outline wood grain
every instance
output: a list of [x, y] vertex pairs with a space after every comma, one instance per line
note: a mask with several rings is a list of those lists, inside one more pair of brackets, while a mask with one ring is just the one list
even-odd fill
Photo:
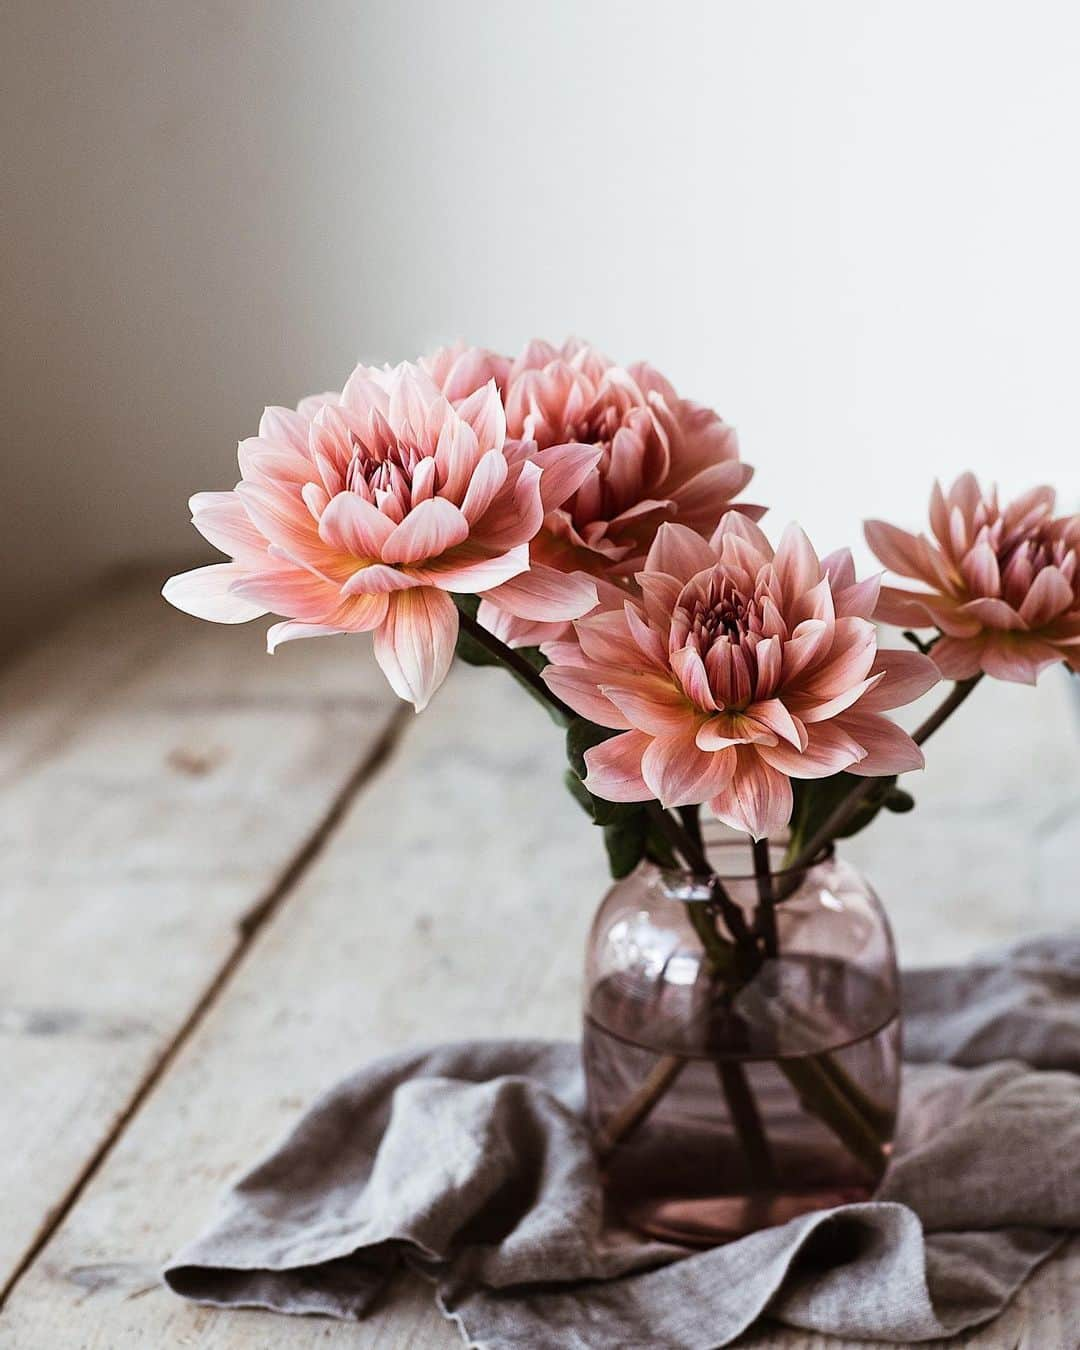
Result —
[[0, 913], [4, 941], [0, 972], [0, 1195], [0, 1289], [10, 1279], [245, 939], [245, 924], [319, 832], [336, 801], [379, 745], [399, 707], [355, 649], [327, 642], [322, 653], [269, 658], [257, 627], [222, 631], [181, 616], [159, 600], [157, 579], [140, 575], [68, 626], [6, 675], [2, 683], [4, 766], [0, 773], [0, 856], [4, 860]]
[[[545, 717], [496, 671], [459, 671], [401, 739], [394, 754], [356, 796], [318, 854], [235, 962], [220, 990], [36, 1260], [19, 1281], [0, 1320], [0, 1347], [75, 1346], [104, 1350], [180, 1345], [232, 1350], [242, 1348], [459, 1346], [459, 1334], [435, 1313], [428, 1287], [403, 1276], [382, 1309], [361, 1325], [192, 1308], [165, 1291], [155, 1280], [159, 1265], [210, 1218], [215, 1197], [291, 1125], [317, 1091], [372, 1056], [414, 1043], [472, 1035], [577, 1035], [580, 966], [585, 931], [605, 882], [600, 842], [561, 788], [561, 738]], [[1048, 677], [1037, 691], [992, 685], [932, 744], [930, 770], [913, 784], [919, 814], [884, 820], [851, 848], [891, 907], [908, 960], [948, 960], [1023, 932], [1073, 921], [1079, 846], [1068, 806], [1080, 791], [1077, 746], [1063, 684]], [[1065, 1257], [1050, 1261], [995, 1324], [943, 1346], [1072, 1350], [1071, 1328], [1080, 1315], [1080, 1243]], [[267, 800], [268, 819], [223, 833], [236, 847], [196, 868], [202, 886], [223, 886], [235, 870], [249, 877], [276, 843], [282, 816]], [[206, 754], [245, 712], [233, 700], [215, 706], [211, 680], [202, 690], [199, 745]], [[766, 1326], [743, 1343], [780, 1350], [863, 1350], [863, 1346]], [[133, 831], [124, 868], [158, 866], [152, 835]], [[101, 976], [103, 985], [132, 978], [129, 946]], [[276, 714], [303, 706], [296, 689], [277, 693]], [[349, 665], [349, 678], [370, 690], [380, 677]], [[272, 723], [265, 707], [251, 710], [250, 735]], [[193, 923], [188, 902], [176, 893], [174, 923]], [[145, 929], [141, 952], [161, 944], [160, 929]], [[178, 679], [159, 668], [151, 683], [168, 680], [179, 698]], [[82, 859], [94, 840], [83, 831], [75, 857]], [[329, 643], [310, 643], [321, 664]], [[325, 706], [339, 711], [337, 686]], [[129, 795], [126, 815], [140, 819]]]

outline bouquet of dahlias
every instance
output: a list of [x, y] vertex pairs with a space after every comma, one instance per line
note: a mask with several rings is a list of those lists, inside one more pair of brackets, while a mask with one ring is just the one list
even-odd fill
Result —
[[[771, 869], [768, 840], [784, 833], [788, 874], [795, 876], [883, 809], [904, 811], [914, 804], [896, 777], [923, 765], [922, 745], [985, 676], [1030, 682], [1054, 662], [1080, 672], [1080, 516], [1055, 516], [1053, 490], [1039, 486], [1004, 508], [968, 474], [930, 496], [930, 537], [869, 521], [865, 537], [882, 563], [918, 588], [882, 587], [880, 575], [858, 580], [847, 549], [820, 559], [801, 528], [789, 524], [774, 547], [759, 523], [765, 509], [737, 500], [752, 476], [730, 427], [709, 409], [685, 400], [649, 365], [617, 366], [587, 344], [531, 342], [516, 360], [460, 345], [396, 368], [357, 367], [341, 390], [265, 411], [256, 437], [240, 442], [237, 487], [191, 498], [194, 525], [230, 559], [170, 579], [163, 593], [175, 606], [201, 618], [236, 624], [273, 612], [269, 649], [296, 638], [371, 631], [376, 659], [396, 693], [421, 710], [440, 686], [454, 660], [503, 666], [566, 727], [569, 789], [604, 835], [613, 876], [624, 877], [643, 862], [684, 868], [703, 884], [705, 899], [687, 906], [716, 1002], [743, 988], [779, 952], [777, 918], [787, 883]], [[871, 1110], [834, 1060], [822, 1053], [783, 1068], [799, 1101], [878, 1175], [884, 1154]], [[749, 916], [733, 901], [706, 856], [700, 807], [749, 839], [759, 900]], [[752, 1095], [733, 1069], [720, 1082], [745, 1150], [760, 1168], [769, 1161]], [[605, 1149], [641, 1122], [679, 1071], [677, 1054], [667, 1076], [658, 1071], [607, 1130]], [[886, 716], [944, 679], [953, 683], [935, 712], [910, 736]], [[905, 628], [906, 649], [880, 649], [875, 619]]]

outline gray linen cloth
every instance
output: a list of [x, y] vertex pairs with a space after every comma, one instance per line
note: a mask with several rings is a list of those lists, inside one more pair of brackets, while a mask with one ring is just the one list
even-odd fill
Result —
[[908, 1060], [896, 1157], [875, 1199], [805, 1216], [717, 1248], [698, 1252], [647, 1241], [605, 1225], [597, 1174], [581, 1119], [582, 1081], [578, 1046], [552, 1042], [480, 1041], [399, 1054], [360, 1070], [319, 1099], [278, 1149], [234, 1187], [216, 1224], [170, 1263], [163, 1275], [173, 1291], [203, 1303], [358, 1319], [368, 1314], [402, 1260], [434, 1280], [439, 1308], [481, 1350], [709, 1350], [729, 1344], [762, 1316], [813, 1331], [906, 1344], [947, 1336], [988, 1321], [1080, 1221], [1080, 935], [1024, 943], [964, 967], [914, 971], [904, 977]]

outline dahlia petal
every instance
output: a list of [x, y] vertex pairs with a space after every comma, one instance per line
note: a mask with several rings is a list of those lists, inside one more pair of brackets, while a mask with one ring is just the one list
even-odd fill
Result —
[[385, 383], [385, 374], [363, 365], [358, 365], [346, 381], [341, 394], [341, 405], [366, 423], [374, 411], [384, 420], [390, 415], [390, 399]]
[[238, 447], [238, 461], [243, 479], [290, 483], [300, 486], [314, 478], [316, 474], [314, 464], [307, 454], [287, 446], [270, 444], [261, 437], [242, 440]]
[[220, 563], [206, 566], [170, 577], [162, 587], [162, 595], [173, 606], [195, 617], [221, 623], [242, 623], [258, 617], [267, 612], [266, 607], [233, 591], [234, 584], [244, 574], [232, 563]]
[[638, 572], [635, 578], [642, 592], [643, 604], [647, 621], [657, 630], [665, 644], [670, 627], [672, 613], [682, 588], [682, 583], [676, 578], [668, 575], [648, 572]]
[[413, 575], [382, 563], [376, 563], [358, 569], [345, 583], [341, 589], [341, 595], [346, 596], [383, 594], [415, 588], [424, 584], [420, 579]]
[[868, 676], [873, 663], [877, 647], [877, 635], [873, 624], [866, 620], [850, 618], [837, 620], [833, 628], [833, 642], [824, 658], [798, 681], [799, 693], [821, 700], [830, 700], [843, 694]]
[[[649, 664], [662, 669], [666, 667], [666, 654], [664, 644], [658, 633], [646, 622], [633, 602], [626, 600], [623, 605], [628, 629], [639, 651], [646, 659]], [[601, 594], [601, 604], [604, 598]]]
[[[695, 743], [703, 751], [713, 752], [743, 744], [749, 744], [755, 740], [755, 728], [738, 715], [720, 712], [700, 724], [696, 732]], [[775, 741], [776, 736], [770, 736], [770, 740]]]
[[316, 525], [295, 487], [290, 491], [273, 484], [244, 481], [238, 484], [235, 490], [252, 522], [268, 541], [300, 555], [313, 554], [317, 557], [325, 553], [326, 549], [319, 537]]
[[[537, 647], [543, 644], [558, 644], [558, 640], [573, 630], [567, 622], [544, 623], [522, 619], [499, 609], [485, 598], [481, 600], [477, 615], [478, 622], [510, 647]], [[573, 644], [579, 655], [581, 651]]]
[[698, 708], [707, 711], [715, 711], [718, 706], [711, 687], [710, 681], [700, 654], [694, 646], [687, 646], [671, 654], [670, 663], [672, 669], [687, 695]]
[[254, 560], [265, 554], [268, 542], [251, 521], [239, 497], [233, 491], [223, 492], [201, 492], [192, 496], [189, 503], [194, 526], [216, 548], [232, 557]]
[[[805, 532], [796, 523], [791, 523], [785, 529], [776, 552], [774, 564], [787, 598], [791, 603], [813, 589], [817, 595], [819, 586], [822, 581], [822, 565]], [[826, 578], [823, 590], [828, 593], [830, 617], [832, 612], [831, 592]], [[805, 617], [823, 618], [828, 616], [810, 612]]]
[[476, 436], [480, 450], [486, 453], [493, 449], [501, 452], [506, 436], [506, 417], [496, 381], [493, 377], [483, 386], [477, 389], [458, 405], [457, 412], [459, 417], [470, 425]]
[[1075, 603], [1072, 587], [1056, 566], [1047, 566], [1037, 574], [1019, 609], [1019, 616], [1031, 629], [1040, 628], [1062, 613], [1073, 607]]
[[990, 597], [999, 597], [1001, 593], [1001, 578], [996, 555], [994, 551], [984, 539], [978, 543], [964, 558], [961, 563], [961, 571], [971, 591], [975, 596]]
[[427, 373], [417, 366], [402, 361], [391, 373], [387, 419], [395, 429], [411, 428], [415, 435], [419, 435], [426, 427], [431, 407], [444, 401], [441, 392]]
[[798, 625], [793, 634], [783, 645], [782, 658], [782, 680], [785, 685], [789, 685], [814, 662], [828, 650], [832, 635], [829, 625], [819, 620], [806, 620]]
[[904, 650], [878, 649], [871, 670], [871, 675], [884, 674], [884, 679], [864, 694], [859, 705], [862, 711], [880, 712], [905, 705], [920, 697], [941, 680], [939, 672], [932, 659], [918, 652]]
[[848, 766], [847, 771], [860, 776], [881, 776], [901, 773], [925, 767], [923, 753], [908, 734], [884, 716], [854, 708], [842, 714], [833, 725], [852, 736], [867, 753], [858, 763]]
[[835, 590], [844, 590], [856, 584], [856, 575], [852, 551], [848, 548], [841, 548], [821, 559], [821, 565]]
[[[461, 511], [470, 526], [476, 523], [489, 508], [506, 480], [508, 472], [507, 462], [501, 449], [492, 449], [482, 455], [473, 473], [461, 505]], [[434, 465], [435, 461], [425, 461]]]
[[309, 418], [297, 410], [276, 406], [267, 406], [261, 416], [258, 431], [260, 439], [267, 442], [280, 444], [307, 455]]
[[636, 673], [624, 683], [600, 683], [601, 693], [624, 714], [631, 726], [657, 736], [664, 736], [680, 731], [695, 715], [696, 711], [670, 681], [660, 677]]
[[267, 652], [272, 655], [280, 645], [290, 641], [312, 637], [340, 635], [343, 630], [333, 627], [290, 620], [273, 625], [267, 632]]
[[440, 496], [456, 504], [462, 502], [472, 477], [482, 456], [490, 447], [485, 445], [482, 452], [478, 438], [473, 428], [456, 413], [449, 409], [440, 431], [434, 453], [440, 484]]
[[540, 674], [552, 692], [560, 698], [576, 713], [599, 725], [621, 730], [634, 728], [634, 724], [611, 700], [598, 686], [595, 672], [582, 667], [550, 664]]
[[986, 641], [985, 635], [981, 634], [973, 638], [942, 637], [934, 644], [931, 655], [932, 661], [942, 677], [953, 680], [968, 679], [979, 673], [982, 668], [981, 663], [982, 652]]
[[384, 544], [398, 527], [372, 504], [354, 492], [345, 491], [332, 498], [322, 513], [318, 525], [319, 537], [329, 546], [341, 549], [356, 558], [380, 559]]
[[781, 739], [801, 750], [803, 737], [791, 713], [780, 699], [767, 699], [755, 702], [747, 706], [743, 715], [760, 723]]
[[485, 592], [527, 571], [529, 567], [528, 545], [521, 545], [493, 557], [474, 550], [467, 543], [439, 558], [409, 569], [417, 579], [450, 592], [473, 594]]
[[825, 777], [850, 768], [866, 757], [866, 750], [854, 738], [835, 722], [825, 722], [807, 727], [807, 742], [803, 751], [786, 744], [758, 747], [759, 756], [776, 769], [795, 779], [813, 779]]
[[927, 556], [930, 551], [923, 540], [918, 537], [880, 520], [867, 520], [864, 524], [864, 533], [868, 546], [885, 567], [899, 575], [921, 580], [932, 586], [937, 579], [927, 565]]
[[285, 565], [272, 570], [240, 574], [232, 585], [234, 594], [269, 611], [288, 617], [307, 621], [320, 622], [341, 600], [340, 589], [337, 585], [299, 565]]
[[695, 742], [695, 727], [692, 723], [675, 733], [657, 736], [643, 753], [641, 761], [641, 774], [652, 793], [666, 809], [701, 803], [727, 787], [735, 770], [736, 760], [735, 752], [729, 749], [713, 753], [702, 751]]
[[659, 528], [647, 555], [646, 570], [651, 573], [661, 573], [671, 576], [684, 583], [699, 572], [714, 567], [717, 560], [714, 552], [700, 535], [684, 526], [665, 521]]
[[756, 749], [741, 746], [736, 750], [737, 764], [730, 785], [709, 801], [709, 808], [715, 817], [736, 829], [744, 830], [757, 840], [783, 829], [790, 820], [793, 802], [790, 779], [760, 758]]
[[598, 446], [572, 442], [548, 447], [533, 454], [533, 461], [541, 470], [540, 489], [545, 511], [550, 511], [560, 506], [574, 493], [601, 458], [601, 452]]
[[400, 525], [396, 526], [383, 542], [381, 555], [384, 562], [408, 564], [437, 557], [469, 538], [469, 523], [461, 511], [452, 502], [440, 496], [422, 502], [409, 511]]
[[1021, 616], [1004, 600], [993, 598], [979, 598], [960, 605], [960, 613], [977, 621], [982, 626], [993, 629], [1011, 631], [1026, 630], [1028, 626]]
[[653, 738], [642, 732], [631, 730], [607, 740], [587, 751], [584, 758], [588, 772], [584, 785], [595, 795], [611, 802], [649, 801], [654, 794], [644, 781], [641, 771], [642, 758]]
[[386, 618], [375, 631], [374, 648], [376, 658], [393, 689], [401, 698], [413, 703], [417, 712], [422, 710], [446, 677], [453, 659], [458, 630], [458, 615], [453, 601], [442, 591], [427, 587], [396, 593], [390, 597]]
[[709, 464], [670, 492], [679, 513], [679, 521], [691, 527], [709, 529], [726, 510], [732, 498], [745, 488], [754, 474], [750, 466], [736, 459]]
[[486, 598], [499, 607], [518, 617], [548, 622], [580, 618], [597, 605], [597, 590], [594, 582], [583, 573], [566, 574], [541, 564], [533, 564], [528, 571], [486, 592]]
[[873, 615], [875, 621], [899, 627], [922, 628], [933, 626], [935, 621], [925, 601], [928, 597], [882, 585]]
[[782, 672], [782, 644], [779, 636], [772, 636], [763, 639], [757, 643], [755, 650], [757, 673], [754, 695], [758, 700], [769, 699], [779, 686]]
[[981, 668], [989, 676], [1006, 681], [1034, 685], [1044, 669], [1063, 660], [1063, 653], [1055, 647], [1036, 638], [998, 633], [989, 633], [981, 654]]
[[472, 530], [472, 536], [479, 543], [495, 552], [501, 552], [532, 540], [540, 530], [544, 521], [544, 512], [540, 488], [541, 473], [532, 462], [525, 462], [514, 468], [489, 508]]
[[730, 536], [740, 539], [761, 556], [763, 562], [772, 562], [774, 558], [774, 551], [766, 535], [755, 523], [742, 506], [730, 508], [720, 519], [709, 541], [711, 547], [715, 552], [719, 552], [726, 538]]
[[856, 617], [868, 619], [874, 618], [882, 588], [882, 574], [875, 574], [859, 582], [855, 583], [838, 591], [834, 589], [833, 596], [836, 617]]

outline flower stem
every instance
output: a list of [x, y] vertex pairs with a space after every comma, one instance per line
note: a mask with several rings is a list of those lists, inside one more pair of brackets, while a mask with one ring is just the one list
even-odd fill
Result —
[[766, 957], [775, 959], [779, 953], [776, 913], [772, 884], [768, 839], [752, 840], [755, 876], [759, 900], [756, 917], [756, 926], [763, 939]]
[[537, 670], [515, 650], [504, 643], [480, 624], [463, 609], [459, 607], [459, 622], [461, 627], [470, 637], [510, 670], [529, 690], [534, 696], [557, 712], [568, 722], [577, 716], [546, 684]]
[[[878, 787], [880, 780], [873, 777], [866, 777], [836, 807], [798, 853], [790, 865], [793, 870], [808, 866], [848, 823], [860, 805]], [[951, 715], [968, 697], [982, 678], [982, 674], [956, 682], [949, 694], [938, 707], [911, 735], [914, 742], [921, 746]]]

